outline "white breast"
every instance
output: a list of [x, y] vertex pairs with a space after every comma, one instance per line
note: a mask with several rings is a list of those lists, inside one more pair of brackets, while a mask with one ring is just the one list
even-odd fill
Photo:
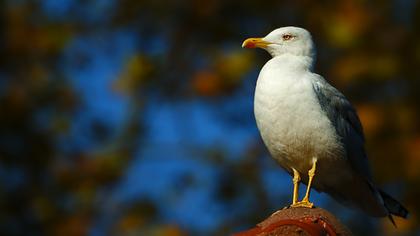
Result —
[[258, 79], [255, 94], [254, 109], [257, 125], [259, 129], [263, 140], [273, 157], [284, 167], [288, 169], [292, 167], [303, 172], [309, 170], [312, 164], [312, 158], [322, 159], [326, 157], [333, 157], [343, 150], [339, 143], [335, 130], [328, 118], [323, 112], [319, 104], [312, 86], [311, 79], [314, 74], [306, 70], [301, 70], [285, 65], [280, 65], [271, 59], [264, 67], [261, 71]]

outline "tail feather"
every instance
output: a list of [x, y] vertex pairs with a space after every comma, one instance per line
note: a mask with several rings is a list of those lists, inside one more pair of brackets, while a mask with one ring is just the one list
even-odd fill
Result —
[[408, 214], [408, 210], [400, 203], [389, 195], [381, 190], [379, 190], [379, 192], [384, 202], [385, 207], [387, 208], [390, 214], [404, 218], [407, 218]]
[[389, 214], [388, 217], [391, 222], [394, 226], [396, 229], [397, 227], [396, 222], [394, 220], [391, 214]]

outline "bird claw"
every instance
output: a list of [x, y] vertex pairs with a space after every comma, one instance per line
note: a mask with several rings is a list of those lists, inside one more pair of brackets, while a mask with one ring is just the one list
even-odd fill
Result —
[[288, 206], [283, 207], [282, 209], [277, 211], [273, 213], [272, 213], [270, 217], [274, 216], [275, 215], [283, 210], [291, 208], [296, 208], [300, 207], [305, 208], [314, 208], [314, 204], [308, 200], [306, 199], [301, 200], [303, 201], [297, 202]]
[[292, 208], [299, 207], [309, 208], [313, 208], [314, 206], [315, 205], [311, 202], [308, 201], [310, 200], [305, 200], [305, 199], [301, 201], [293, 204], [289, 206]]

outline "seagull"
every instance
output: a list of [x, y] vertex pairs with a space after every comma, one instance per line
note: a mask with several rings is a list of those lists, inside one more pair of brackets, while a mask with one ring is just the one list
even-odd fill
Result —
[[[272, 57], [261, 69], [256, 84], [254, 103], [254, 111], [257, 125], [264, 143], [272, 156], [293, 178], [293, 197], [291, 207], [302, 207], [313, 208], [313, 203], [309, 200], [311, 188], [327, 193], [339, 202], [345, 205], [357, 207], [369, 215], [376, 217], [384, 217], [388, 216], [395, 225], [392, 215], [407, 218], [408, 212], [405, 207], [389, 195], [374, 185], [364, 146], [364, 136], [361, 123], [355, 110], [345, 96], [330, 84], [321, 76], [313, 72], [313, 66], [315, 58], [315, 47], [310, 33], [302, 28], [289, 26], [276, 29], [263, 38], [251, 38], [244, 40], [242, 48], [261, 48], [267, 51]], [[299, 185], [300, 181], [307, 185], [306, 194], [302, 200], [298, 201]]]

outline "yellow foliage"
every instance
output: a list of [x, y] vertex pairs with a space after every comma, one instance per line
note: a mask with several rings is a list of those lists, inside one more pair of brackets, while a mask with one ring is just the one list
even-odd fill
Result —
[[37, 217], [43, 221], [50, 220], [51, 216], [55, 215], [54, 214], [54, 207], [50, 201], [46, 196], [42, 195], [43, 196], [38, 196], [34, 197], [34, 201], [32, 203], [32, 208], [36, 214]]
[[395, 111], [393, 114], [393, 124], [395, 124], [398, 128], [400, 132], [400, 134], [408, 134], [413, 132], [413, 131], [416, 127], [418, 123], [418, 119], [415, 112], [414, 108], [405, 104], [397, 104], [399, 105], [395, 107]]
[[138, 229], [145, 223], [145, 219], [142, 216], [133, 214], [128, 214], [130, 215], [127, 215], [120, 220], [117, 225], [117, 231], [122, 233], [123, 234], [133, 230], [134, 229]]
[[398, 62], [395, 57], [394, 55], [380, 55], [379, 56], [375, 56], [375, 57], [370, 59], [370, 73], [376, 78], [388, 79], [389, 78], [397, 73], [399, 68]]
[[72, 27], [68, 25], [49, 24], [40, 26], [33, 24], [30, 20], [24, 17], [31, 11], [31, 7], [16, 6], [14, 7], [10, 7], [7, 12], [6, 19], [8, 26], [6, 29], [6, 43], [8, 47], [18, 52], [31, 51], [37, 53], [37, 54], [52, 53], [56, 52], [63, 48], [71, 37]]
[[369, 62], [367, 58], [363, 55], [357, 54], [356, 55], [352, 55], [345, 57], [342, 58], [336, 61], [335, 64], [332, 69], [332, 74], [334, 78], [334, 80], [340, 82], [338, 83], [347, 84], [351, 81], [356, 79], [361, 75], [369, 71]]
[[210, 71], [200, 71], [193, 75], [192, 82], [192, 84], [194, 91], [198, 93], [200, 95], [209, 96], [213, 96], [219, 94], [221, 91], [223, 83], [222, 79], [219, 75], [214, 73]]
[[130, 93], [139, 89], [142, 85], [148, 78], [153, 70], [153, 66], [149, 59], [143, 55], [135, 54], [128, 59], [124, 68], [121, 74], [118, 79], [114, 82], [113, 87], [116, 91], [124, 93]]
[[200, 95], [205, 96], [214, 96], [219, 95], [236, 87], [241, 81], [240, 81], [249, 70], [251, 67], [252, 55], [248, 52], [243, 52], [237, 50], [215, 56], [214, 64], [210, 65], [211, 70], [201, 70], [195, 73], [192, 78], [192, 87], [195, 92]]
[[220, 73], [220, 75], [226, 79], [231, 80], [235, 82], [241, 79], [249, 70], [252, 64], [253, 58], [252, 54], [250, 52], [241, 50], [241, 51], [236, 50], [227, 54], [222, 55], [216, 59], [215, 66], [216, 70]]
[[383, 127], [384, 123], [383, 117], [384, 115], [381, 109], [377, 106], [369, 104], [357, 104], [356, 107], [357, 111], [363, 127], [365, 135], [367, 136], [371, 136], [378, 132], [382, 127]]
[[50, 233], [50, 235], [71, 236], [83, 236], [87, 235], [89, 228], [91, 222], [89, 220], [89, 216], [85, 214], [79, 213], [75, 214], [63, 219], [55, 219], [58, 221], [53, 227]]
[[161, 227], [157, 228], [153, 231], [152, 231], [150, 235], [153, 236], [181, 236], [185, 235], [180, 229], [179, 227], [172, 225], [168, 225]]
[[367, 76], [372, 78], [383, 79], [388, 79], [397, 73], [399, 69], [399, 65], [396, 59], [393, 55], [376, 55], [374, 56], [361, 53], [354, 53], [356, 54], [347, 55], [343, 57], [336, 61], [332, 69], [332, 73], [335, 80], [342, 84], [348, 84], [354, 81], [358, 80], [363, 79]]
[[147, 220], [143, 217], [135, 214], [130, 214], [125, 216], [120, 220], [116, 226], [114, 235], [137, 235], [160, 236], [182, 236], [186, 235], [179, 227], [175, 225], [165, 224], [161, 225], [157, 224], [147, 224]]
[[406, 166], [408, 178], [415, 180], [416, 179], [420, 178], [420, 171], [419, 173], [420, 165], [420, 136], [416, 136], [418, 137], [414, 138], [406, 143], [405, 148], [407, 151], [407, 157]]
[[336, 7], [330, 15], [322, 17], [323, 21], [323, 25], [327, 35], [328, 35], [327, 39], [332, 46], [345, 48], [351, 46], [358, 41], [360, 36], [368, 27], [370, 23], [372, 14], [367, 10], [365, 6], [358, 1], [344, 0], [346, 1], [339, 1]]

